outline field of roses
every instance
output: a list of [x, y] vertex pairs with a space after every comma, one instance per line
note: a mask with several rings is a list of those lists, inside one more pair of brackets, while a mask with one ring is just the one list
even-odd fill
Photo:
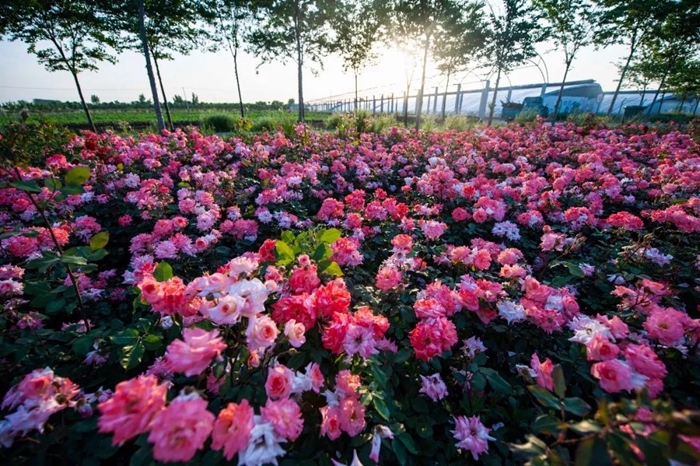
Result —
[[0, 304], [0, 463], [9, 464], [145, 465], [160, 461], [199, 464], [282, 465], [463, 464], [690, 465], [700, 463], [700, 310], [700, 145], [692, 136], [698, 129], [550, 125], [538, 124], [428, 134], [393, 128], [388, 134], [320, 133], [299, 125], [294, 136], [275, 133], [224, 139], [188, 130], [130, 137], [86, 132], [60, 144], [33, 144], [24, 127], [12, 127], [0, 138]]

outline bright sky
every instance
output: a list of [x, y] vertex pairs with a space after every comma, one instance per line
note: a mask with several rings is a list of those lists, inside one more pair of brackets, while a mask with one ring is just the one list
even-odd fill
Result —
[[[78, 101], [78, 96], [69, 72], [48, 73], [27, 50], [27, 46], [19, 42], [0, 42], [0, 102], [27, 100], [36, 98]], [[169, 101], [173, 94], [196, 93], [204, 102], [237, 102], [232, 58], [228, 52], [223, 51], [215, 53], [194, 53], [189, 56], [177, 56], [174, 61], [160, 64]], [[136, 100], [141, 92], [148, 97], [150, 93], [143, 56], [132, 52], [121, 54], [118, 64], [103, 63], [98, 72], [82, 73], [80, 77], [86, 98], [95, 93], [103, 101], [119, 100], [125, 102]], [[254, 56], [244, 54], [238, 58], [242, 90], [245, 102], [298, 99], [295, 63], [284, 65], [277, 63], [264, 65], [258, 68], [259, 62]], [[389, 51], [382, 55], [377, 65], [365, 70], [359, 78], [360, 96], [400, 94], [405, 87], [414, 61], [397, 51]], [[567, 80], [594, 79], [607, 91], [615, 90], [617, 71], [614, 62], [619, 61], [625, 53], [625, 47], [615, 46], [603, 50], [585, 49], [580, 51]], [[307, 102], [344, 94], [338, 98], [351, 98], [354, 87], [353, 75], [342, 73], [342, 61], [337, 57], [330, 56], [324, 63], [324, 70], [314, 77], [310, 71], [305, 71], [304, 91]], [[553, 44], [541, 44], [539, 51], [546, 62], [550, 82], [559, 82], [563, 74], [563, 53], [555, 50]], [[508, 77], [513, 85], [542, 83], [542, 75], [534, 65], [527, 65], [511, 73]], [[473, 73], [460, 73], [449, 82], [456, 84], [461, 81], [464, 90], [483, 87]], [[435, 85], [444, 90], [445, 76], [439, 76], [435, 67], [427, 71], [427, 88], [433, 93]], [[418, 66], [413, 73], [412, 95], [419, 85], [420, 70]], [[476, 70], [479, 79], [484, 79], [483, 71]], [[502, 79], [502, 86], [508, 86], [508, 79]]]

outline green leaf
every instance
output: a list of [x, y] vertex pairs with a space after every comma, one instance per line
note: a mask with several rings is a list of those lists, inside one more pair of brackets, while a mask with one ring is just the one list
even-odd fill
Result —
[[327, 244], [331, 244], [338, 240], [342, 235], [341, 231], [337, 229], [329, 229], [324, 231], [319, 235], [318, 240], [323, 243]]
[[582, 417], [586, 416], [591, 410], [591, 407], [585, 401], [580, 398], [565, 398], [563, 402], [564, 408], [566, 411]]
[[554, 367], [552, 374], [554, 393], [561, 399], [565, 398], [566, 388], [566, 384], [564, 374], [562, 367], [559, 364]]
[[605, 443], [601, 439], [596, 436], [587, 439], [580, 443], [576, 451], [575, 462], [575, 466], [603, 466], [612, 464], [612, 462]]
[[407, 464], [407, 455], [406, 450], [402, 442], [397, 439], [399, 438], [395, 438], [391, 441], [392, 449], [396, 456], [399, 464], [403, 465]]
[[66, 196], [70, 195], [74, 195], [83, 194], [85, 191], [83, 187], [78, 185], [70, 185], [60, 188], [60, 192]]
[[326, 244], [319, 244], [319, 245], [314, 252], [312, 256], [312, 259], [317, 262], [324, 261], [322, 260], [328, 259], [332, 256], [333, 252], [331, 248]]
[[568, 262], [570, 263], [566, 263], [566, 265], [570, 273], [574, 276], [580, 278], [584, 278], [585, 276], [584, 272], [583, 271], [580, 267], [579, 265], [572, 263]]
[[153, 351], [157, 350], [162, 347], [162, 338], [156, 335], [150, 334], [144, 337], [143, 340], [144, 346], [146, 350]]
[[549, 435], [554, 435], [558, 433], [564, 427], [565, 429], [566, 426], [562, 424], [561, 420], [553, 416], [544, 414], [546, 415], [541, 415], [536, 418], [532, 425], [533, 431]]
[[289, 244], [293, 244], [295, 241], [295, 235], [290, 231], [283, 231], [281, 235], [282, 241], [286, 242], [289, 246]]
[[371, 363], [370, 364], [371, 371], [374, 379], [377, 383], [380, 388], [386, 387], [387, 382], [387, 378], [385, 373], [381, 369], [381, 368], [377, 362]]
[[87, 259], [80, 256], [64, 255], [59, 258], [61, 263], [68, 265], [82, 266], [87, 264]]
[[171, 266], [166, 262], [160, 262], [154, 271], [153, 275], [155, 279], [159, 282], [163, 282], [169, 280], [173, 277], [173, 270]]
[[48, 178], [44, 180], [44, 182], [45, 186], [51, 191], [53, 192], [61, 188], [62, 186], [61, 182], [58, 179], [54, 178]]
[[76, 186], [80, 186], [84, 184], [90, 176], [90, 172], [89, 168], [85, 167], [75, 167], [68, 172], [65, 177], [66, 184]]
[[89, 245], [91, 250], [94, 251], [102, 249], [108, 244], [109, 240], [109, 232], [99, 232], [91, 238]]
[[418, 452], [416, 448], [412, 438], [407, 432], [404, 432], [399, 434], [398, 433], [397, 437], [403, 444], [410, 453], [415, 455], [419, 453]]
[[547, 449], [547, 445], [540, 439], [532, 434], [525, 435], [527, 442], [522, 444], [511, 444], [510, 448], [512, 451], [520, 456], [530, 457], [544, 453]]
[[483, 367], [479, 370], [486, 378], [490, 386], [497, 392], [505, 394], [512, 394], [512, 388], [508, 382], [500, 376], [498, 372], [492, 369]]
[[138, 341], [139, 335], [138, 330], [131, 328], [122, 331], [111, 337], [111, 342], [119, 346], [129, 346], [133, 345]]
[[122, 366], [125, 370], [129, 370], [134, 368], [139, 365], [142, 359], [144, 352], [144, 346], [140, 341], [134, 345], [122, 348], [121, 353], [121, 358], [120, 362]]
[[283, 241], [278, 240], [275, 244], [275, 254], [278, 260], [278, 265], [286, 265], [291, 263], [295, 260], [295, 255], [293, 251], [288, 244]]
[[343, 275], [342, 271], [336, 261], [328, 261], [327, 260], [319, 262], [319, 273], [327, 273], [333, 276], [338, 277], [342, 277]]
[[546, 389], [539, 386], [531, 385], [527, 387], [527, 388], [540, 404], [546, 407], [556, 409], [560, 409], [560, 402]]
[[373, 405], [378, 414], [387, 421], [389, 421], [391, 416], [388, 408], [385, 402], [380, 398], [375, 396], [372, 400]]
[[94, 339], [90, 336], [84, 336], [75, 340], [72, 344], [72, 348], [74, 352], [78, 355], [82, 357], [86, 356], [93, 349]]
[[26, 265], [26, 269], [38, 269], [42, 272], [46, 271], [47, 268], [59, 261], [59, 256], [51, 251], [44, 251], [42, 257], [29, 261]]
[[49, 314], [56, 314], [65, 310], [66, 304], [66, 300], [62, 299], [53, 299], [46, 304], [46, 312]]
[[592, 433], [599, 432], [602, 430], [601, 426], [596, 423], [588, 420], [584, 420], [577, 423], [573, 423], [569, 425], [571, 429], [580, 434], [584, 435]]
[[40, 187], [33, 181], [16, 181], [8, 184], [17, 189], [30, 193], [41, 193], [42, 191]]

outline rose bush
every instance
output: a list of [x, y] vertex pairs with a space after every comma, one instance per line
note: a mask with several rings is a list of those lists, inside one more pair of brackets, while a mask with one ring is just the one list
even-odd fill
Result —
[[393, 128], [387, 135], [315, 133], [300, 125], [293, 139], [274, 133], [226, 140], [189, 130], [129, 137], [88, 132], [42, 155], [35, 147], [28, 164], [23, 139], [9, 132], [0, 141], [5, 160], [0, 188], [2, 336], [0, 350], [3, 419], [0, 424], [3, 463], [149, 464], [155, 461], [215, 464], [234, 459], [239, 464], [462, 464], [466, 463], [599, 464], [694, 464], [700, 460], [699, 385], [700, 147], [688, 133], [631, 126], [616, 128], [536, 125], [423, 134]]

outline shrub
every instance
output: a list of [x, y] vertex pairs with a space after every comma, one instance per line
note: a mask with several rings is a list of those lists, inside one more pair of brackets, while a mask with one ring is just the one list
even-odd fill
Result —
[[472, 126], [467, 117], [463, 115], [457, 115], [454, 114], [446, 116], [446, 117], [443, 123], [444, 128], [447, 130], [452, 130], [463, 131]]
[[538, 113], [536, 109], [527, 109], [518, 113], [514, 119], [515, 122], [519, 124], [531, 123], [537, 121]]
[[203, 126], [211, 128], [218, 133], [232, 132], [236, 129], [237, 125], [237, 119], [232, 116], [228, 114], [215, 114], [213, 115], [209, 115], [203, 118], [202, 123]]

